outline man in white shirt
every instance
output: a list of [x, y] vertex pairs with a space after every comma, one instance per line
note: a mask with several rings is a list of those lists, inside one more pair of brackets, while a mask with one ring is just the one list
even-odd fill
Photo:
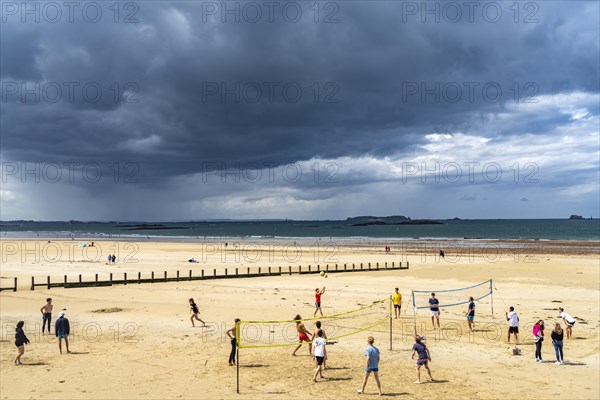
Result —
[[518, 335], [519, 331], [518, 328], [519, 322], [519, 318], [517, 314], [514, 310], [514, 307], [511, 306], [508, 313], [506, 313], [506, 318], [508, 322], [509, 320], [508, 339], [508, 343], [510, 343], [510, 337], [511, 333], [514, 333], [515, 337], [515, 342], [517, 346], [518, 344]]
[[314, 382], [317, 382], [317, 378], [318, 374], [321, 378], [324, 378], [322, 374], [322, 366], [326, 356], [326, 341], [323, 337], [323, 332], [320, 328], [317, 333], [317, 337], [312, 342], [314, 360], [316, 361], [316, 367], [313, 379]]
[[563, 308], [559, 308], [560, 314], [560, 316], [563, 320], [565, 322], [566, 328], [567, 339], [570, 339], [572, 335], [572, 328], [576, 322], [576, 320], [569, 314], [565, 312]]

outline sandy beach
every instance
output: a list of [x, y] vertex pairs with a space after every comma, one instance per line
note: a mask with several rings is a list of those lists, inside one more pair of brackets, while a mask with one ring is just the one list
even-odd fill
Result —
[[[445, 260], [436, 256], [435, 247], [392, 249], [392, 254], [386, 254], [379, 245], [321, 247], [302, 244], [300, 257], [289, 252], [290, 243], [266, 244], [245, 252], [231, 244], [206, 243], [148, 242], [142, 243], [95, 241], [102, 258], [85, 257], [65, 249], [81, 249], [63, 241], [43, 250], [47, 240], [18, 240], [15, 249], [3, 242], [2, 287], [9, 285], [14, 277], [19, 277], [19, 291], [0, 293], [2, 323], [0, 389], [3, 398], [95, 399], [110, 398], [325, 398], [356, 397], [362, 381], [366, 336], [373, 335], [381, 352], [380, 375], [385, 395], [403, 398], [562, 398], [591, 399], [600, 397], [600, 360], [599, 269], [598, 242], [581, 242], [549, 247], [504, 243], [500, 252], [466, 250], [460, 246], [447, 246]], [[297, 313], [309, 318], [313, 312], [313, 290], [322, 286], [328, 287], [323, 299], [325, 315], [348, 311], [390, 295], [396, 286], [404, 296], [402, 318], [393, 321], [393, 350], [389, 350], [389, 322], [344, 338], [328, 349], [329, 359], [324, 381], [312, 383], [313, 362], [305, 348], [300, 349], [297, 357], [291, 357], [293, 346], [240, 350], [240, 395], [236, 395], [236, 369], [227, 365], [230, 344], [225, 334], [237, 316], [245, 320], [290, 319]], [[75, 280], [78, 273], [89, 279], [95, 274], [151, 272], [224, 269], [355, 263], [410, 262], [410, 270], [333, 273], [326, 277], [307, 275], [162, 283], [73, 289], [39, 287], [30, 292], [28, 285], [31, 276], [61, 280], [64, 274]], [[408, 306], [411, 290], [442, 290], [469, 286], [492, 278], [495, 285], [493, 316], [489, 296], [478, 305], [475, 333], [468, 332], [464, 306], [442, 308], [441, 331], [432, 330], [427, 310], [417, 311], [417, 331], [424, 335], [432, 356], [431, 368], [435, 382], [415, 385], [414, 361], [411, 356], [414, 317]], [[72, 325], [71, 354], [59, 355], [56, 337], [40, 335], [41, 315], [39, 310], [49, 295], [54, 299], [55, 311], [65, 308]], [[557, 307], [563, 307], [577, 319], [572, 339], [565, 341], [565, 365], [557, 365], [549, 336], [552, 325], [559, 321]], [[522, 356], [509, 356], [504, 311], [512, 304], [520, 315]], [[535, 363], [531, 326], [540, 318], [545, 320], [548, 337], [543, 346], [544, 363]], [[24, 319], [25, 331], [32, 343], [26, 347], [23, 366], [15, 367], [14, 325]], [[208, 328], [191, 328], [187, 298], [195, 297]], [[110, 253], [118, 254], [116, 266], [106, 266], [105, 256]], [[377, 394], [374, 381], [367, 385], [368, 396]], [[50, 250], [64, 249], [59, 257]], [[188, 263], [193, 256], [199, 263]], [[311, 332], [315, 324], [307, 322]]]

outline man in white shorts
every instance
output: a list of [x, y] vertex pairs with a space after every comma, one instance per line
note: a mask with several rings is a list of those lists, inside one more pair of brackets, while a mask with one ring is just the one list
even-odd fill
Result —
[[437, 325], [439, 329], [440, 328], [439, 317], [440, 313], [438, 305], [439, 305], [439, 300], [435, 297], [435, 293], [431, 293], [431, 298], [429, 299], [430, 309], [430, 314], [432, 322], [432, 323], [434, 330], [436, 325], [435, 321], [437, 321]]
[[576, 320], [569, 314], [565, 312], [563, 308], [559, 308], [560, 314], [560, 316], [563, 320], [565, 322], [566, 328], [567, 339], [570, 339], [572, 335], [572, 328], [576, 322]]

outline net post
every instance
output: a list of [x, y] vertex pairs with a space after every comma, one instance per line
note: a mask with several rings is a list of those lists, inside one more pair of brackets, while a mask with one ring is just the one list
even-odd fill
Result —
[[240, 321], [237, 321], [236, 324], [236, 380], [237, 392], [239, 395], [240, 391], [240, 379], [239, 360], [239, 356], [240, 350], [239, 352], [240, 334]]
[[392, 339], [393, 333], [393, 323], [392, 318], [393, 308], [392, 301], [392, 297], [390, 294], [389, 303], [389, 335], [390, 333], [389, 342], [389, 350], [393, 349], [393, 343]]
[[490, 284], [491, 302], [491, 306], [492, 318], [494, 318], [494, 313], [493, 290], [493, 282], [491, 278], [490, 280]]
[[416, 307], [415, 303], [414, 290], [413, 290], [411, 295], [412, 299], [413, 307], [413, 320], [414, 334], [417, 335], [416, 324]]

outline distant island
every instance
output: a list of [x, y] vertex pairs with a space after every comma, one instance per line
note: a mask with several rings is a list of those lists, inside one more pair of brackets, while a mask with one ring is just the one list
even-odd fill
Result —
[[412, 220], [411, 218], [403, 216], [390, 216], [386, 217], [364, 216], [348, 218], [345, 220], [352, 226], [370, 226], [393, 225], [443, 225], [443, 223], [434, 220], [424, 219]]
[[568, 218], [571, 220], [580, 220], [585, 219], [580, 215], [572, 215]]

